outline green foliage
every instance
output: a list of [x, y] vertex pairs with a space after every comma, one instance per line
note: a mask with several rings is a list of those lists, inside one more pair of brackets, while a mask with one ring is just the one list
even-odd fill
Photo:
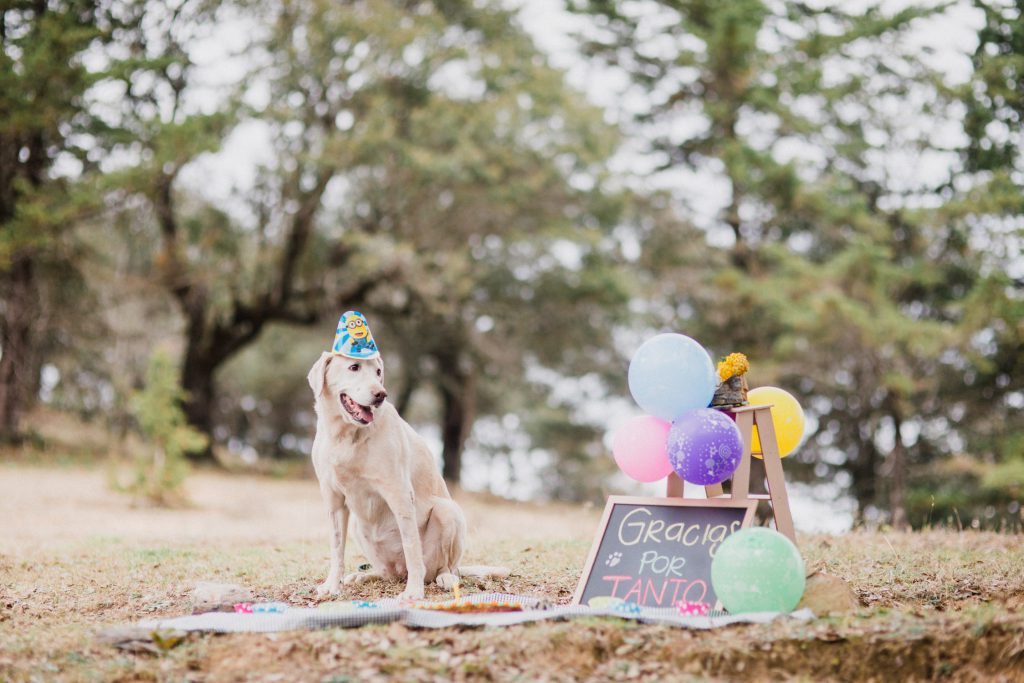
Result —
[[66, 267], [76, 262], [67, 241], [67, 232], [97, 207], [96, 194], [73, 180], [77, 170], [91, 171], [102, 154], [90, 136], [99, 123], [89, 106], [88, 90], [108, 75], [105, 71], [87, 68], [85, 52], [109, 43], [114, 29], [124, 27], [108, 4], [77, 0], [60, 0], [46, 3], [19, 3], [0, 10], [2, 48], [0, 52], [0, 275], [4, 275], [17, 259], [29, 257]]
[[199, 451], [207, 446], [207, 437], [188, 425], [180, 405], [185, 395], [178, 383], [177, 369], [169, 354], [159, 350], [152, 353], [146, 375], [145, 387], [132, 396], [132, 411], [147, 448], [136, 456], [134, 478], [127, 490], [159, 504], [166, 504], [180, 498], [180, 488], [188, 472], [188, 465], [185, 459], [187, 453]]
[[998, 172], [1017, 167], [1024, 142], [1021, 131], [1024, 113], [1024, 4], [1021, 0], [975, 0], [974, 5], [984, 14], [984, 23], [978, 33], [978, 44], [972, 57], [974, 76], [965, 88], [964, 97], [967, 109], [964, 125], [969, 138], [966, 157], [971, 170], [986, 170]]

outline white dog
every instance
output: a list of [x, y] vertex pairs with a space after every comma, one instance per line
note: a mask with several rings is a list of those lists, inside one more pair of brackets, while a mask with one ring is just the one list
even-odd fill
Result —
[[[450, 590], [458, 581], [457, 575], [507, 575], [507, 568], [459, 567], [467, 525], [460, 507], [453, 501], [424, 440], [400, 416], [389, 402], [382, 382], [383, 368], [381, 358], [356, 359], [325, 352], [310, 370], [308, 380], [315, 397], [317, 428], [311, 455], [332, 526], [330, 571], [325, 582], [318, 587], [318, 595], [339, 594], [342, 579], [347, 586], [371, 578], [408, 579], [400, 598], [422, 599], [426, 581]], [[373, 568], [371, 572], [344, 575], [344, 558], [349, 515], [354, 518], [354, 533]]]

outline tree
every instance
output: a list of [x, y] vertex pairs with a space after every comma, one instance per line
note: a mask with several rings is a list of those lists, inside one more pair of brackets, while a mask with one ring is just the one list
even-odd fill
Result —
[[[546, 66], [508, 12], [489, 5], [420, 2], [359, 5], [313, 1], [246, 5], [246, 17], [268, 28], [249, 50], [258, 67], [216, 113], [200, 113], [188, 102], [195, 70], [187, 53], [191, 27], [204, 23], [215, 9], [200, 3], [182, 3], [151, 36], [136, 35], [138, 59], [123, 75], [126, 97], [118, 128], [130, 133], [123, 142], [138, 147], [139, 160], [111, 183], [144, 199], [136, 240], [153, 239], [159, 246], [146, 263], [183, 310], [186, 344], [182, 380], [190, 422], [209, 433], [217, 414], [215, 376], [226, 361], [255, 340], [269, 323], [313, 324], [350, 307], [366, 307], [389, 316], [411, 316], [409, 323], [394, 323], [421, 342], [402, 351], [410, 392], [419, 380], [432, 382], [441, 400], [447, 475], [458, 477], [460, 455], [479, 403], [474, 389], [487, 342], [474, 325], [487, 307], [474, 301], [493, 293], [479, 282], [516, 264], [556, 283], [575, 278], [596, 294], [579, 267], [563, 267], [549, 257], [538, 267], [546, 239], [560, 238], [583, 264], [596, 263], [600, 233], [611, 224], [612, 204], [596, 191], [572, 186], [599, 183], [614, 138], [597, 111], [566, 90], [560, 74]], [[233, 196], [245, 210], [227, 213], [179, 182], [185, 169], [222, 144], [240, 119], [269, 139], [270, 160], [258, 169], [254, 186]], [[536, 289], [519, 278], [500, 283], [499, 295], [521, 302]], [[575, 220], [591, 224], [585, 231], [571, 226]]]
[[1024, 115], [1024, 29], [1021, 22], [1024, 5], [1019, 2], [974, 2], [983, 19], [972, 60], [973, 77], [954, 93], [968, 107], [964, 119], [965, 144], [961, 149], [962, 168], [950, 200], [943, 210], [943, 221], [957, 227], [961, 242], [977, 251], [975, 286], [963, 291], [962, 372], [947, 373], [942, 379], [942, 394], [953, 400], [958, 450], [937, 468], [920, 472], [912, 483], [911, 503], [919, 517], [996, 528], [1021, 528], [1021, 500], [1024, 495], [1024, 444], [1019, 437], [1022, 427], [1024, 348], [1024, 272], [1021, 265], [1020, 239], [1024, 232], [1020, 218], [1024, 213], [1024, 194], [1021, 122]]
[[973, 77], [962, 94], [967, 105], [965, 129], [969, 137], [965, 159], [969, 169], [1003, 172], [1019, 167], [1024, 137], [1020, 129], [1024, 112], [1024, 28], [1022, 24], [1024, 5], [1020, 0], [989, 1], [977, 0], [974, 4], [983, 14], [984, 22], [978, 33], [978, 44], [972, 56]]
[[[427, 385], [436, 392], [445, 477], [459, 481], [462, 454], [477, 416], [504, 413], [517, 406], [516, 392], [536, 393], [526, 378], [532, 367], [595, 371], [589, 355], [610, 345], [616, 307], [626, 304], [625, 283], [615, 268], [618, 247], [607, 237], [622, 213], [620, 192], [606, 186], [606, 165], [618, 135], [602, 121], [601, 113], [565, 86], [562, 74], [548, 66], [508, 12], [484, 5], [463, 16], [461, 28], [445, 42], [459, 47], [450, 54], [419, 53], [411, 66], [394, 67], [385, 119], [371, 115], [367, 135], [387, 136], [381, 151], [350, 176], [355, 201], [339, 222], [361, 230], [367, 238], [386, 241], [394, 252], [405, 255], [404, 292], [368, 302], [387, 317], [388, 336], [399, 344], [402, 384], [396, 395], [400, 411], [409, 405], [414, 391]], [[425, 88], [448, 64], [462, 64], [465, 93], [449, 92], [452, 86]], [[404, 53], [421, 42], [398, 34]], [[319, 29], [306, 25], [302, 34], [310, 37]], [[331, 26], [321, 16], [315, 26]]]
[[[335, 278], [325, 275], [326, 265], [348, 270], [352, 250], [332, 239], [314, 245], [325, 190], [339, 171], [342, 159], [333, 155], [345, 134], [335, 126], [335, 112], [280, 108], [277, 99], [268, 106], [264, 120], [272, 128], [275, 160], [261, 175], [246, 201], [257, 219], [250, 225], [177, 188], [179, 176], [205, 153], [217, 150], [242, 115], [239, 102], [231, 97], [212, 113], [197, 111], [189, 98], [195, 66], [188, 51], [198, 26], [215, 18], [219, 5], [185, 1], [164, 13], [157, 4], [143, 8], [158, 24], [139, 29], [132, 38], [137, 59], [120, 73], [126, 95], [117, 125], [117, 134], [129, 150], [137, 150], [139, 163], [123, 172], [114, 183], [119, 189], [145, 198], [159, 236], [149, 265], [157, 281], [174, 297], [185, 320], [185, 347], [181, 384], [186, 393], [184, 408], [190, 424], [211, 436], [216, 408], [216, 373], [223, 363], [256, 339], [268, 323], [281, 322], [309, 325], [320, 320], [322, 312], [360, 300], [389, 266], [377, 269], [372, 275]], [[288, 96], [289, 78], [298, 78], [299, 64], [283, 62], [273, 95]], [[290, 129], [296, 124], [304, 128], [297, 136]], [[194, 459], [209, 459], [209, 450]]]
[[118, 22], [108, 3], [79, 0], [7, 2], [0, 9], [0, 235], [0, 436], [18, 438], [21, 415], [34, 403], [39, 386], [39, 371], [50, 342], [46, 335], [66, 284], [76, 277], [68, 231], [77, 218], [95, 208], [90, 194], [77, 190], [75, 167], [88, 171], [96, 158], [87, 136], [94, 123], [86, 108], [86, 92], [103, 75], [89, 71], [84, 62], [84, 53], [95, 45], [107, 41]]
[[[840, 471], [863, 515], [887, 508], [895, 525], [905, 525], [909, 472], [956, 448], [957, 439], [936, 426], [954, 427], [956, 410], [947, 391], [949, 378], [969, 375], [964, 334], [971, 317], [962, 300], [989, 287], [980, 253], [965, 241], [964, 225], [944, 222], [950, 213], [934, 209], [936, 197], [951, 198], [952, 176], [916, 179], [898, 170], [942, 149], [932, 132], [956, 121], [950, 89], [900, 38], [915, 21], [940, 10], [913, 8], [889, 15], [873, 5], [855, 12], [797, 4], [773, 5], [754, 0], [734, 3], [658, 3], [655, 10], [592, 0], [576, 7], [598, 18], [598, 27], [586, 35], [585, 50], [627, 73], [649, 94], [651, 105], [637, 120], [663, 168], [696, 171], [699, 183], [716, 179], [728, 189], [720, 210], [704, 228], [725, 249], [711, 248], [703, 260], [652, 251], [645, 256], [659, 278], [653, 291], [655, 319], [687, 330], [722, 353], [740, 349], [751, 355], [755, 384], [778, 383], [795, 390], [818, 424], [811, 445], [801, 454], [806, 470], [789, 463], [790, 475], [825, 477]], [[945, 162], [955, 171], [957, 152], [944, 152]]]

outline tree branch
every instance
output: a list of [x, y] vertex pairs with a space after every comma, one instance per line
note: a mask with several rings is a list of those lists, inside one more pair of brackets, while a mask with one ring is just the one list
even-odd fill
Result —
[[299, 209], [294, 216], [282, 256], [279, 270], [280, 274], [276, 289], [271, 298], [272, 306], [279, 309], [286, 307], [292, 295], [298, 260], [308, 243], [313, 227], [316, 211], [327, 185], [334, 175], [334, 169], [326, 166], [318, 172], [315, 186], [303, 196]]
[[174, 204], [173, 185], [181, 166], [175, 165], [170, 171], [162, 170], [155, 183], [153, 201], [154, 209], [162, 237], [162, 249], [159, 260], [163, 280], [178, 300], [185, 305], [193, 292], [193, 287], [189, 277], [184, 273], [179, 252], [179, 227]]

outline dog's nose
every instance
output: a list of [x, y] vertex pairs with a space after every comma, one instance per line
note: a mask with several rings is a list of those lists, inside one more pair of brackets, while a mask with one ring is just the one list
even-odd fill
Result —
[[387, 397], [387, 391], [382, 389], [382, 390], [373, 393], [374, 401], [374, 406], [379, 407], [384, 401]]

